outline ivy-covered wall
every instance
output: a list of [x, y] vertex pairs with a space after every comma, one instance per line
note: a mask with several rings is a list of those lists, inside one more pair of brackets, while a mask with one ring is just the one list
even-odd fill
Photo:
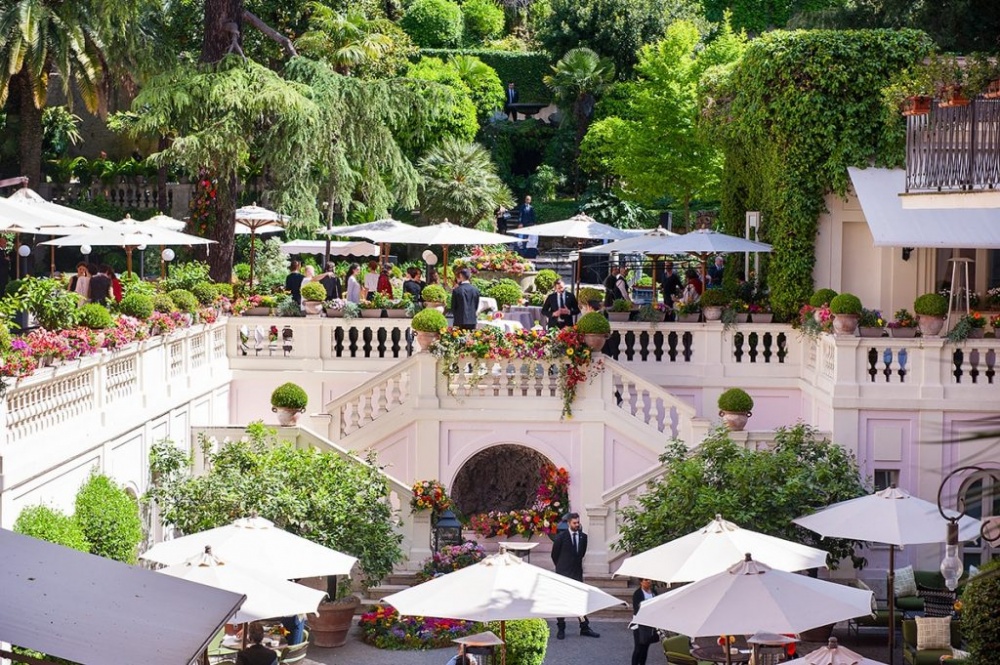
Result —
[[844, 196], [849, 184], [847, 166], [901, 166], [904, 154], [902, 117], [886, 109], [880, 92], [896, 72], [925, 58], [933, 44], [925, 33], [913, 30], [868, 30], [864, 31], [775, 31], [754, 40], [726, 79], [711, 93], [718, 103], [714, 115], [713, 132], [721, 143], [726, 159], [722, 185], [721, 222], [727, 232], [743, 235], [745, 210], [762, 211], [761, 238], [773, 245], [773, 252], [766, 260], [765, 278], [776, 314], [790, 318], [813, 291], [814, 246], [819, 215], [824, 211], [824, 196], [831, 191]]
[[547, 54], [536, 52], [516, 52], [481, 49], [421, 49], [420, 55], [445, 59], [451, 55], [468, 55], [477, 57], [496, 71], [503, 85], [504, 91], [509, 82], [515, 82], [521, 102], [548, 102], [551, 98], [551, 93], [543, 81], [543, 77], [551, 72], [551, 64]]

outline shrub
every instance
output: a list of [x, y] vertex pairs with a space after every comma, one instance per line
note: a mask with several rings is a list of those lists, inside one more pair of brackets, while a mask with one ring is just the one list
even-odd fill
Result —
[[240, 282], [248, 282], [250, 275], [250, 267], [249, 263], [238, 263], [233, 266], [233, 273]]
[[140, 320], [147, 320], [152, 314], [154, 310], [154, 298], [138, 293], [131, 293], [124, 296], [119, 306], [119, 312], [125, 315], [134, 317]]
[[464, 25], [464, 42], [469, 45], [477, 45], [482, 41], [500, 36], [503, 32], [505, 20], [503, 9], [493, 0], [464, 0], [461, 6]]
[[0, 319], [0, 354], [9, 351], [11, 348], [11, 336], [7, 323]]
[[200, 282], [190, 287], [190, 291], [201, 305], [206, 306], [211, 305], [214, 301], [218, 292], [213, 284], [206, 282]]
[[711, 288], [704, 291], [700, 297], [700, 304], [704, 307], [719, 307], [727, 305], [729, 301], [729, 299], [721, 288]]
[[76, 494], [75, 517], [84, 535], [90, 543], [90, 553], [130, 564], [136, 563], [138, 545], [143, 537], [143, 530], [137, 502], [107, 476], [94, 472]]
[[44, 505], [28, 506], [21, 511], [13, 526], [15, 532], [84, 552], [90, 552], [90, 545], [76, 520], [59, 510]]
[[193, 313], [197, 311], [199, 307], [198, 300], [191, 292], [183, 289], [177, 289], [170, 291], [167, 294], [178, 310], [185, 313]]
[[103, 330], [109, 328], [113, 325], [113, 319], [111, 314], [107, 308], [100, 304], [96, 303], [91, 303], [80, 307], [77, 316], [78, 323], [82, 326], [94, 330]]
[[[506, 622], [506, 660], [509, 665], [541, 665], [545, 659], [549, 634], [549, 627], [544, 619], [525, 619], [523, 620], [510, 620]], [[499, 635], [501, 631], [499, 622], [490, 622], [489, 629]]]
[[523, 296], [520, 287], [509, 281], [501, 281], [494, 284], [487, 289], [485, 295], [488, 297], [496, 299], [498, 307], [517, 305], [521, 300]]
[[[604, 296], [604, 292], [603, 290], [591, 287], [581, 287], [577, 292], [577, 300], [581, 305], [590, 303], [590, 302], [595, 300], [603, 304]], [[537, 283], [537, 276], [536, 278], [536, 285]]]
[[559, 275], [555, 271], [548, 269], [543, 269], [537, 273], [534, 280], [535, 290], [541, 293], [547, 293], [552, 289], [555, 282], [559, 279]]
[[326, 297], [326, 290], [324, 286], [317, 282], [310, 282], [302, 287], [301, 292], [302, 301], [325, 301]]
[[610, 334], [611, 328], [609, 321], [604, 315], [598, 312], [590, 312], [581, 316], [577, 322], [576, 327], [578, 331], [583, 334]]
[[214, 283], [213, 286], [218, 296], [225, 297], [232, 300], [234, 296], [234, 292], [233, 285], [229, 283]]
[[970, 662], [977, 665], [984, 665], [991, 662], [995, 658], [1000, 639], [1000, 560], [995, 559], [982, 567], [979, 574], [970, 579], [963, 592], [961, 601], [962, 605], [961, 620], [963, 636], [967, 642], [970, 653]]
[[754, 405], [753, 399], [747, 392], [739, 388], [731, 388], [722, 393], [718, 400], [718, 406], [720, 410], [741, 413], [747, 413], [751, 411]]
[[5, 295], [12, 296], [16, 294], [25, 280], [21, 279], [14, 279], [9, 281], [5, 289]]
[[937, 293], [925, 293], [917, 298], [914, 303], [914, 310], [917, 315], [934, 316], [941, 317], [947, 314], [949, 305], [948, 300], [945, 296]]
[[448, 324], [444, 315], [436, 309], [426, 308], [416, 314], [411, 321], [411, 327], [420, 332], [439, 332], [442, 328], [446, 328]]
[[190, 291], [198, 284], [211, 282], [209, 266], [206, 262], [191, 261], [179, 263], [172, 265], [168, 276], [163, 280], [162, 287], [165, 291], [170, 292], [179, 289]]
[[809, 299], [809, 304], [813, 307], [821, 307], [825, 305], [829, 305], [833, 298], [837, 296], [837, 292], [832, 289], [827, 288], [823, 288], [815, 291]]
[[418, 46], [426, 48], [456, 47], [461, 44], [463, 33], [463, 18], [461, 8], [456, 4], [448, 0], [414, 0], [400, 22], [400, 26]]
[[444, 288], [436, 284], [431, 284], [424, 287], [421, 292], [421, 296], [424, 302], [433, 302], [444, 303], [447, 299], [447, 293]]
[[273, 407], [294, 409], [300, 410], [305, 408], [308, 402], [308, 397], [305, 391], [298, 385], [290, 382], [286, 382], [274, 390], [271, 396], [271, 404]]
[[860, 315], [863, 309], [860, 299], [855, 295], [848, 293], [843, 293], [834, 297], [830, 302], [830, 310], [833, 314]]
[[54, 331], [70, 328], [75, 324], [78, 311], [79, 297], [76, 293], [69, 292], [59, 280], [48, 278], [28, 278], [23, 280], [14, 295], [6, 305], [8, 315], [16, 311], [30, 311], [38, 320], [39, 325], [47, 330]]
[[610, 310], [613, 312], [630, 312], [632, 308], [632, 304], [628, 301], [623, 298], [619, 298], [614, 301], [611, 306]]
[[176, 306], [170, 296], [164, 293], [157, 293], [152, 300], [154, 310], [157, 312], [168, 314], [176, 310]]
[[[515, 81], [522, 102], [542, 102], [551, 99], [551, 92], [542, 79], [550, 73], [550, 58], [547, 53], [481, 49], [423, 49], [423, 55], [445, 59], [452, 55], [469, 55], [477, 57], [483, 62], [495, 70], [504, 87], [507, 82]], [[509, 123], [513, 125], [519, 125], [522, 123]]]

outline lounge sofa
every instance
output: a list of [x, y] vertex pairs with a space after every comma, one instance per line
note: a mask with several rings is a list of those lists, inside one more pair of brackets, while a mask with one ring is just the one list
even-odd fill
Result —
[[[946, 590], [943, 576], [937, 571], [928, 571], [914, 570], [914, 576], [918, 589], [923, 588], [935, 590]], [[919, 595], [914, 596], [900, 596], [895, 598], [895, 607], [908, 617], [924, 612], [925, 607], [924, 598]], [[968, 580], [968, 575], [963, 575], [955, 592], [960, 598], [964, 585]]]

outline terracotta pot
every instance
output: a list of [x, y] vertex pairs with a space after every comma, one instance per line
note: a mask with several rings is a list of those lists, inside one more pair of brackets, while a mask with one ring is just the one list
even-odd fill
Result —
[[585, 342], [592, 352], [599, 353], [610, 336], [609, 334], [585, 333], [583, 336]]
[[303, 308], [307, 316], [320, 316], [324, 308], [324, 303], [321, 301], [303, 301]]
[[313, 643], [316, 647], [329, 648], [343, 646], [346, 642], [347, 636], [352, 626], [355, 612], [360, 604], [360, 599], [352, 595], [345, 599], [332, 602], [325, 602], [320, 604], [317, 616], [308, 620], [309, 628]]
[[907, 339], [916, 337], [918, 329], [914, 327], [910, 327], [906, 328], [889, 328], [890, 336], [893, 338]]
[[833, 331], [836, 336], [853, 336], [858, 328], [859, 315], [855, 314], [835, 314], [833, 318]]
[[921, 115], [925, 115], [929, 113], [931, 109], [932, 97], [924, 95], [909, 96], [904, 103], [903, 112], [903, 116]]
[[435, 343], [439, 339], [440, 334], [436, 332], [432, 332], [416, 331], [416, 337], [421, 353], [428, 353], [431, 345]]
[[277, 418], [280, 426], [289, 427], [296, 426], [300, 415], [304, 412], [304, 409], [294, 409], [286, 407], [272, 407], [272, 411], [277, 414]]
[[721, 306], [706, 306], [702, 308], [705, 321], [717, 321], [721, 320], [724, 308]]
[[719, 414], [723, 422], [730, 431], [742, 431], [745, 429], [748, 419], [753, 414], [750, 412], [742, 412], [720, 411]]
[[918, 327], [923, 337], [939, 337], [946, 320], [944, 317], [925, 315], [918, 315]]

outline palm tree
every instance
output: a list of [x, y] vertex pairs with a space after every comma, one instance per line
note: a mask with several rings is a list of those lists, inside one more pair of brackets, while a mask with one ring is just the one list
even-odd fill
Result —
[[422, 215], [436, 221], [448, 219], [457, 224], [473, 226], [500, 206], [510, 205], [513, 199], [511, 193], [499, 177], [488, 151], [478, 143], [462, 141], [448, 137], [440, 144], [430, 149], [418, 163], [417, 167], [422, 179], [419, 196]]
[[369, 19], [361, 12], [356, 10], [340, 13], [319, 2], [312, 2], [308, 5], [311, 12], [310, 29], [297, 40], [296, 45], [305, 54], [326, 61], [338, 74], [350, 75], [353, 70], [392, 57], [395, 51], [406, 51], [408, 45], [399, 37], [405, 37], [395, 25], [386, 19]]
[[[555, 94], [557, 103], [562, 107], [569, 107], [576, 126], [576, 153], [579, 154], [579, 148], [592, 119], [597, 97], [601, 94], [613, 83], [616, 68], [610, 59], [602, 58], [590, 48], [577, 48], [569, 51], [552, 68], [552, 74], [544, 76], [544, 82]], [[579, 189], [578, 167], [574, 159], [574, 180]]]

